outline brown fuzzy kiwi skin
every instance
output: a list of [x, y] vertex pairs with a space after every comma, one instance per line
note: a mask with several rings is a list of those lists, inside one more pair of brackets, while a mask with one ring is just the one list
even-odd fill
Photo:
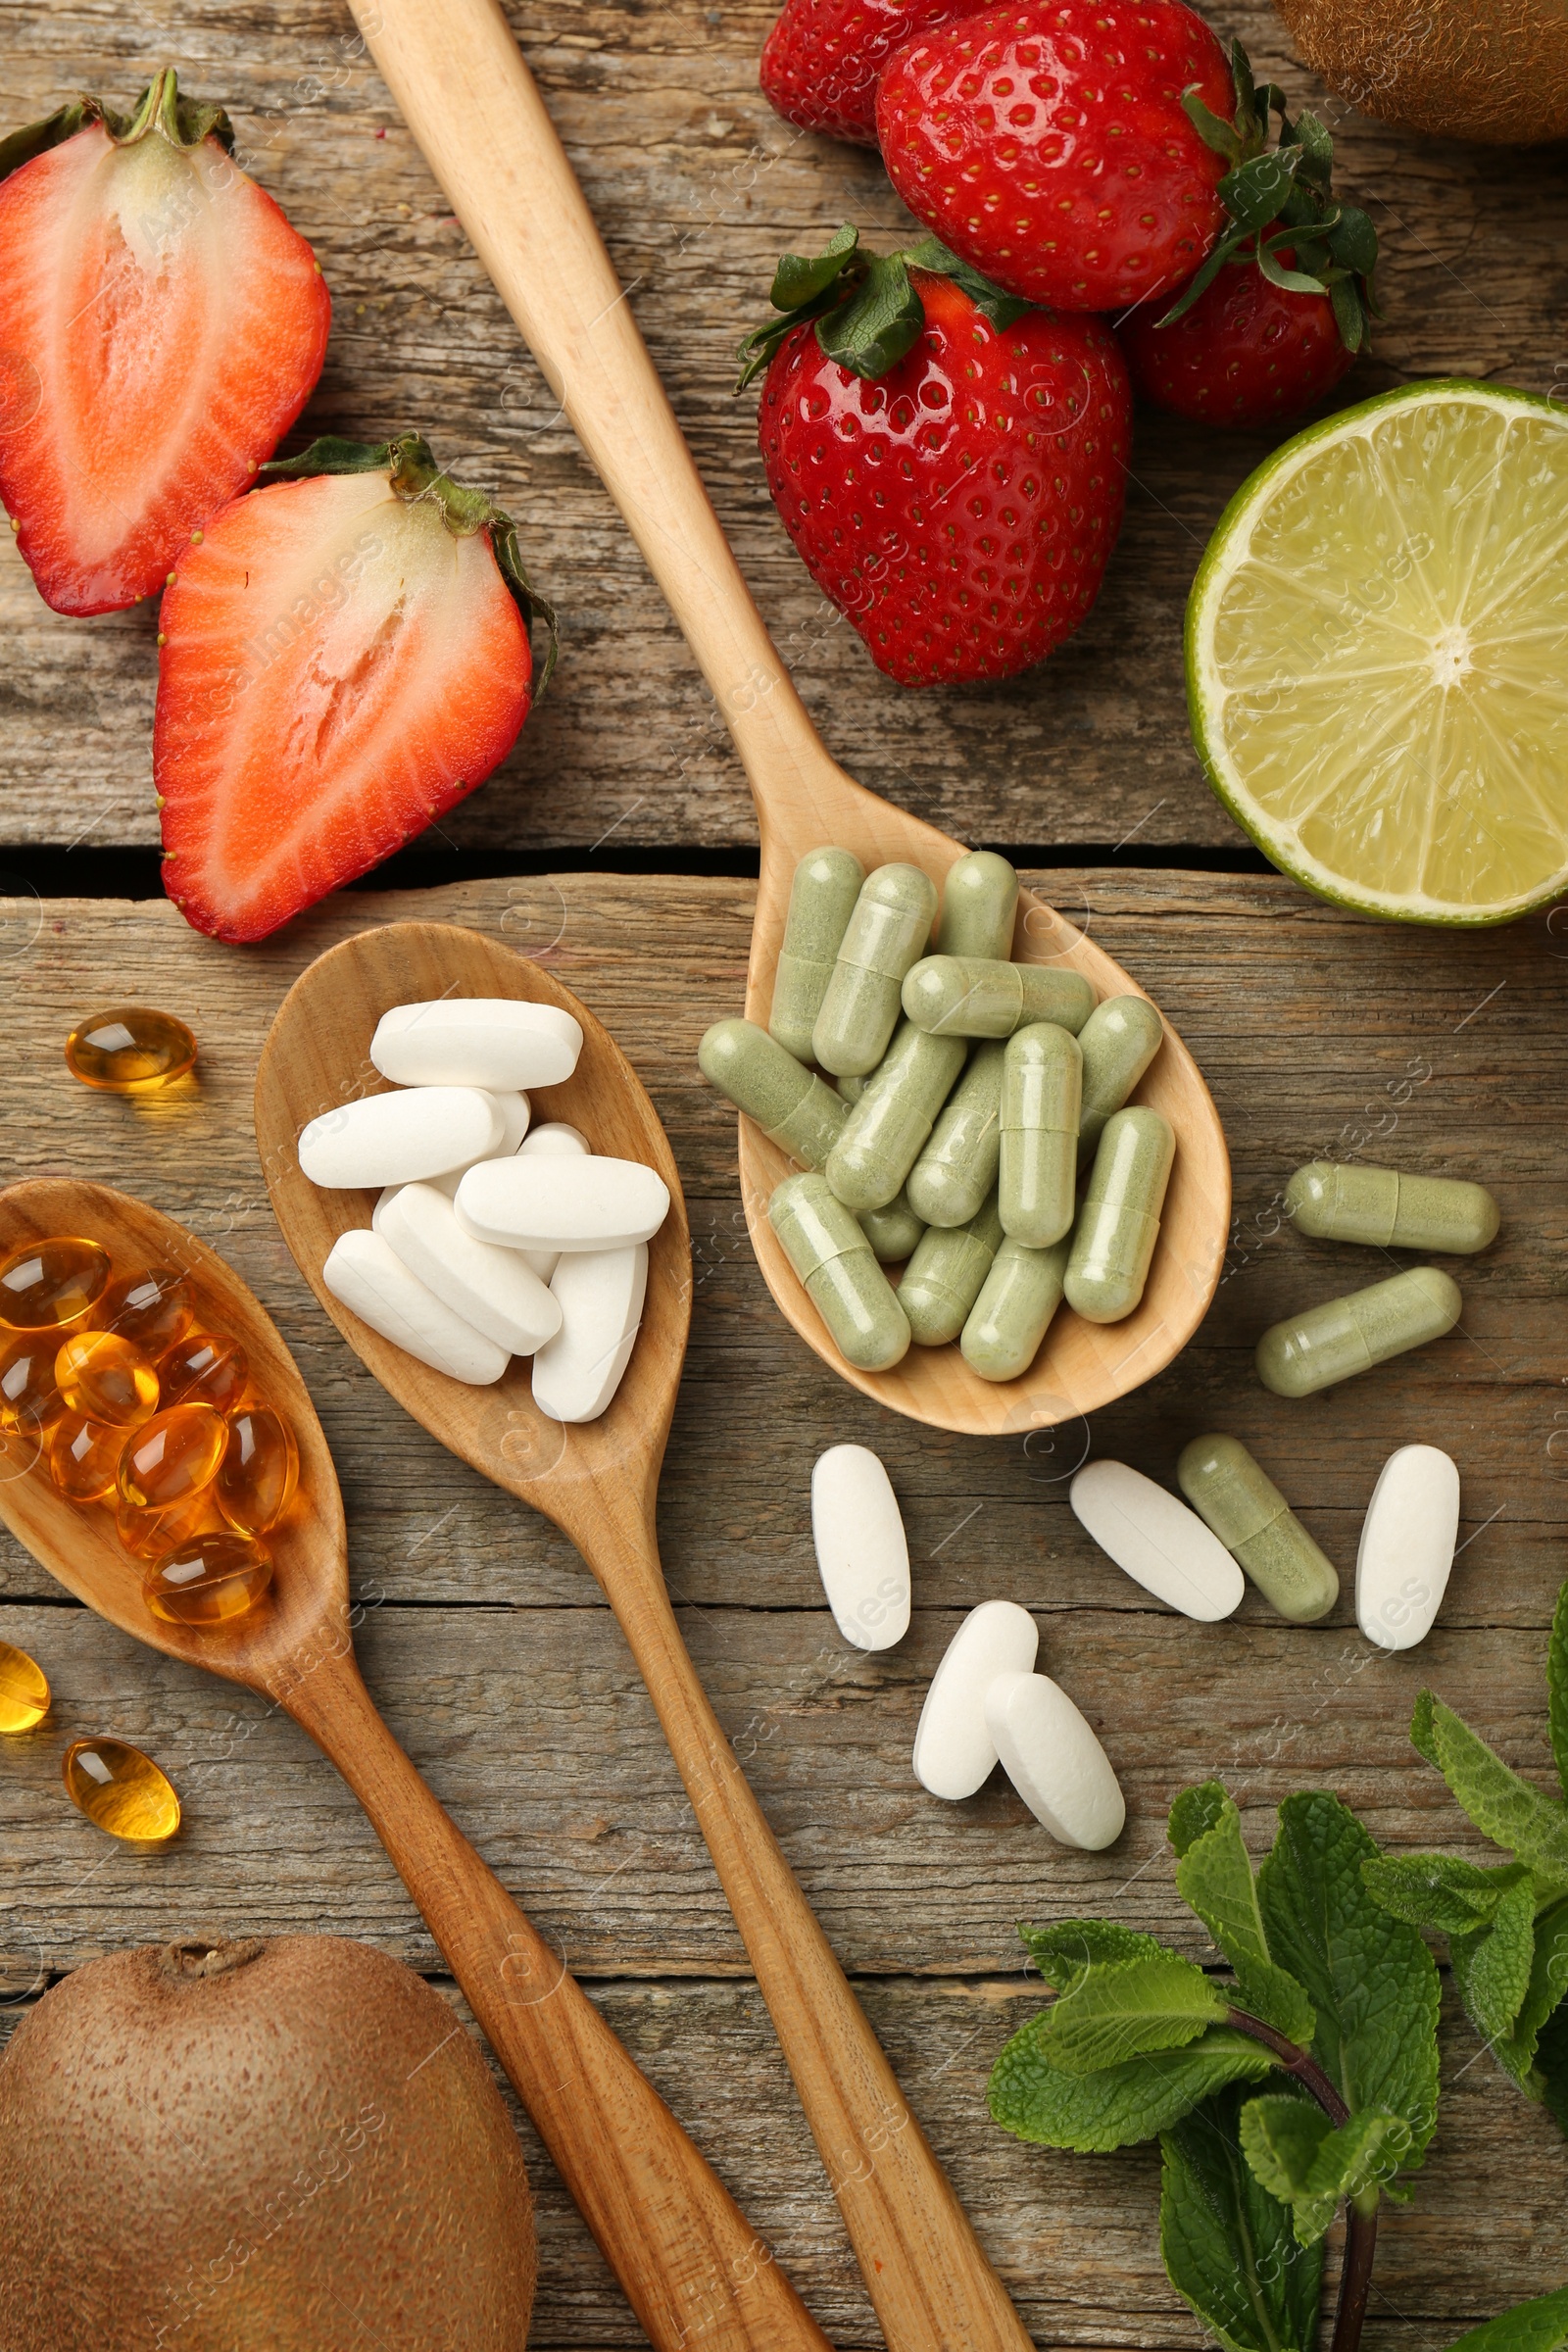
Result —
[[482, 2057], [441, 1999], [413, 1972], [364, 1944], [326, 1936], [287, 1936], [242, 1943], [196, 1941], [134, 1950], [87, 1964], [45, 1994], [0, 2058], [0, 2345], [37, 2352], [509, 2352], [525, 2346], [537, 2267], [531, 2200], [515, 2134]]
[[1445, 139], [1525, 147], [1568, 138], [1568, 13], [1561, 0], [1275, 0], [1303, 63], [1356, 109], [1381, 121]]

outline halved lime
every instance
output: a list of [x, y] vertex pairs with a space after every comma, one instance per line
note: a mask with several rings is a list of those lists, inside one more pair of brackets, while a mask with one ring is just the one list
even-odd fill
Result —
[[1476, 382], [1440, 380], [1398, 390], [1340, 413], [1288, 442], [1245, 482], [1222, 515], [1192, 588], [1186, 629], [1188, 696], [1195, 742], [1215, 792], [1274, 863], [1324, 898], [1384, 917], [1447, 925], [1507, 921], [1568, 889], [1568, 417], [1547, 400]]

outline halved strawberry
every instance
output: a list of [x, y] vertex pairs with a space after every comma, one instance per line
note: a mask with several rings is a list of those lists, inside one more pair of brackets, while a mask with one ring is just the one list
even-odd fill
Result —
[[540, 691], [555, 662], [555, 617], [523, 577], [513, 523], [483, 494], [463, 489], [437, 468], [425, 441], [412, 434], [376, 447], [328, 438], [265, 471], [282, 478], [227, 505], [184, 555], [162, 602], [154, 753], [169, 894], [196, 929], [230, 942], [252, 942], [391, 854], [482, 781], [510, 750], [532, 704], [532, 658], [526, 621], [537, 614], [551, 632]]
[[57, 611], [81, 615], [124, 608], [160, 587], [190, 534], [248, 483], [302, 409], [323, 364], [330, 301], [312, 250], [275, 205], [231, 160], [232, 131], [223, 110], [180, 98], [172, 70], [155, 77], [126, 118], [86, 97], [0, 143], [0, 351], [6, 354], [5, 402], [0, 408], [0, 495], [43, 598]]

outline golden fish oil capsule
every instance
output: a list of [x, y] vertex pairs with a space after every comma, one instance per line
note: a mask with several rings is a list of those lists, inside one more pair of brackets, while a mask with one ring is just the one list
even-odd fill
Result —
[[240, 1402], [249, 1378], [246, 1351], [227, 1335], [200, 1332], [187, 1335], [161, 1358], [158, 1369], [166, 1403], [202, 1402], [225, 1413]]
[[61, 1345], [56, 1357], [55, 1376], [62, 1403], [69, 1412], [123, 1427], [139, 1426], [157, 1410], [160, 1391], [159, 1375], [147, 1357], [128, 1342], [109, 1332], [89, 1331], [74, 1334]]
[[152, 1092], [185, 1075], [196, 1063], [198, 1049], [193, 1033], [172, 1015], [149, 1007], [121, 1005], [98, 1014], [72, 1030], [67, 1040], [64, 1056], [73, 1075], [94, 1090], [133, 1094]]
[[172, 1837], [180, 1825], [180, 1802], [172, 1786], [153, 1760], [128, 1743], [113, 1738], [75, 1740], [68, 1749], [62, 1763], [62, 1776], [70, 1798], [95, 1826], [118, 1838], [140, 1843], [162, 1843]]
[[194, 1318], [194, 1302], [185, 1278], [168, 1266], [154, 1266], [118, 1278], [105, 1292], [94, 1323], [126, 1341], [156, 1362], [188, 1330]]
[[0, 1352], [0, 1428], [25, 1433], [37, 1433], [61, 1407], [55, 1369], [59, 1347], [52, 1334], [15, 1338]]
[[146, 1509], [130, 1504], [117, 1489], [112, 1497], [118, 1538], [124, 1549], [136, 1558], [154, 1560], [179, 1544], [224, 1531], [224, 1523], [218, 1507], [214, 1488], [210, 1486], [162, 1508]]
[[227, 1444], [227, 1427], [220, 1413], [205, 1402], [187, 1402], [166, 1408], [132, 1435], [122, 1453], [117, 1475], [118, 1494], [134, 1510], [158, 1510], [180, 1503], [214, 1483]]
[[51, 1437], [48, 1459], [51, 1479], [59, 1492], [74, 1502], [91, 1503], [107, 1497], [115, 1486], [120, 1454], [127, 1439], [124, 1427], [101, 1423], [74, 1412], [64, 1415], [57, 1423]]
[[225, 1532], [205, 1535], [168, 1551], [154, 1562], [143, 1580], [143, 1594], [153, 1614], [167, 1622], [204, 1630], [231, 1624], [254, 1609], [268, 1591], [272, 1577], [272, 1559], [266, 1546], [252, 1536]]
[[42, 1670], [27, 1653], [8, 1643], [0, 1642], [0, 1734], [15, 1736], [28, 1733], [46, 1718], [50, 1703], [49, 1684]]
[[227, 1444], [217, 1481], [218, 1501], [225, 1519], [244, 1535], [256, 1535], [271, 1527], [281, 1518], [292, 1497], [298, 1480], [298, 1449], [289, 1423], [270, 1407], [251, 1405], [229, 1415]]
[[15, 1250], [0, 1263], [0, 1326], [22, 1331], [55, 1330], [80, 1321], [101, 1297], [110, 1276], [110, 1256], [98, 1244], [80, 1237], [59, 1237], [27, 1245]]

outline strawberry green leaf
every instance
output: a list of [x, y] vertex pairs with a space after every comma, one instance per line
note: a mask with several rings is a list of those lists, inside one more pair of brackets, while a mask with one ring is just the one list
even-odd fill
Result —
[[1302, 1791], [1281, 1805], [1279, 1835], [1258, 1875], [1258, 1897], [1270, 1952], [1302, 1984], [1317, 2014], [1312, 2052], [1351, 2110], [1381, 2105], [1410, 2126], [1412, 2163], [1418, 2162], [1435, 2126], [1438, 2088], [1437, 2028], [1439, 1985], [1435, 1962], [1415, 1928], [1376, 1906], [1362, 1881], [1362, 1865], [1378, 1851], [1356, 1815], [1328, 1792]]
[[[1238, 2116], [1246, 2088], [1232, 2085], [1161, 2134], [1160, 2245], [1169, 2278], [1224, 2352], [1315, 2352], [1322, 2270], [1322, 2246], [1300, 2247], [1294, 2238], [1289, 2209], [1264, 2190], [1241, 2152]], [[1283, 2093], [1280, 2103], [1305, 2105], [1304, 2098]]]
[[1299, 2100], [1268, 2094], [1246, 2103], [1240, 2118], [1241, 2144], [1250, 2166], [1265, 2190], [1292, 2206], [1295, 2231], [1299, 2243], [1312, 2244], [1322, 2237], [1343, 2199], [1357, 2197], [1392, 2180], [1411, 2150], [1409, 2123], [1380, 2107], [1364, 2107], [1336, 2129], [1319, 2109], [1306, 2109]]
[[1464, 2334], [1449, 2347], [1447, 2352], [1558, 2352], [1568, 2341], [1568, 2286], [1510, 2309]]
[[1176, 301], [1156, 322], [1157, 327], [1168, 326], [1188, 312], [1228, 263], [1240, 263], [1247, 259], [1244, 249], [1249, 242], [1249, 232], [1238, 225], [1224, 234], [1200, 269], [1181, 290]]
[[102, 119], [102, 110], [98, 101], [84, 97], [65, 104], [48, 117], [13, 131], [0, 141], [0, 181], [39, 155], [47, 152], [74, 136], [90, 122]]
[[1180, 1858], [1176, 1875], [1177, 1890], [1201, 1921], [1235, 1971], [1242, 1998], [1240, 2005], [1304, 2047], [1310, 2042], [1316, 2021], [1302, 1985], [1272, 1959], [1259, 1908], [1251, 1863], [1242, 1839], [1239, 1809], [1219, 1783], [1211, 1782], [1179, 1796], [1170, 1816], [1169, 1835]]
[[1512, 1771], [1455, 1713], [1426, 1690], [1418, 1698], [1411, 1733], [1412, 1742], [1442, 1771], [1452, 1794], [1468, 1817], [1486, 1836], [1533, 1867], [1540, 1877], [1568, 1887], [1568, 1804], [1546, 1796]]
[[848, 301], [817, 318], [815, 336], [824, 355], [858, 376], [875, 380], [908, 353], [924, 329], [924, 311], [900, 255], [873, 258]]
[[1561, 1785], [1568, 1794], [1568, 1582], [1564, 1582], [1558, 1593], [1549, 1640], [1546, 1670], [1550, 1741]]
[[1398, 1856], [1375, 1856], [1362, 1864], [1363, 1881], [1379, 1906], [1416, 1927], [1448, 1935], [1465, 1934], [1491, 1925], [1506, 1893], [1531, 1878], [1526, 1866], [1516, 1863], [1487, 1869], [1461, 1859], [1432, 1854]]
[[1295, 124], [1295, 139], [1301, 151], [1301, 161], [1298, 167], [1299, 175], [1327, 197], [1331, 188], [1334, 150], [1332, 136], [1314, 115], [1304, 109]]
[[1538, 2046], [1542, 2032], [1568, 1992], [1568, 1900], [1561, 1900], [1547, 1907], [1534, 1922], [1533, 1952], [1529, 1983], [1510, 2032], [1494, 2042], [1495, 2053], [1509, 2075], [1534, 2097], [1542, 2096], [1543, 2081], [1537, 2069]]
[[232, 154], [235, 133], [223, 107], [180, 96], [175, 70], [167, 67], [141, 91], [128, 114], [118, 113], [98, 98], [84, 95], [64, 105], [47, 118], [13, 132], [0, 141], [0, 182], [29, 161], [72, 138], [93, 122], [101, 122], [117, 145], [131, 145], [156, 131], [177, 148], [198, 147], [207, 136], [215, 136], [225, 150]]
[[1341, 206], [1338, 220], [1325, 225], [1326, 239], [1336, 262], [1355, 274], [1371, 279], [1378, 258], [1378, 242], [1375, 228], [1370, 219], [1363, 211], [1351, 206]]
[[1337, 325], [1346, 348], [1353, 352], [1359, 352], [1367, 332], [1367, 305], [1353, 282], [1338, 278], [1330, 287], [1330, 295]]
[[1064, 1920], [1041, 1928], [1019, 1925], [1018, 1933], [1037, 1971], [1052, 1989], [1064, 1993], [1095, 1964], [1162, 1956], [1167, 1949], [1154, 1938], [1109, 1921]]
[[1321, 280], [1300, 270], [1286, 267], [1280, 263], [1270, 243], [1259, 244], [1257, 257], [1259, 269], [1266, 279], [1283, 290], [1306, 293], [1320, 293], [1324, 291]]
[[989, 2082], [988, 2101], [994, 2121], [1022, 2140], [1078, 2152], [1104, 2152], [1154, 2137], [1228, 2083], [1260, 2082], [1274, 2070], [1274, 2058], [1257, 2040], [1226, 2028], [1213, 2028], [1188, 2047], [1140, 2056], [1086, 2076], [1067, 2074], [1054, 2064], [1044, 2031], [1052, 2013], [1047, 2011], [1013, 2035], [999, 2054]]
[[787, 254], [780, 259], [768, 297], [773, 309], [791, 313], [812, 302], [836, 283], [858, 245], [858, 232], [853, 224], [844, 223], [818, 257], [810, 258]]
[[1176, 2049], [1198, 2038], [1209, 2027], [1224, 2019], [1230, 2006], [1223, 1992], [1195, 1964], [1172, 1952], [1091, 1967], [1047, 2014], [1040, 2033], [1054, 2064], [1067, 2074], [1083, 2077], [1144, 2054]]
[[905, 251], [900, 257], [908, 268], [943, 275], [956, 284], [1000, 332], [1039, 306], [1004, 291], [967, 263], [954, 254], [932, 235]]
[[1250, 232], [1264, 229], [1275, 220], [1288, 194], [1296, 166], [1296, 156], [1293, 150], [1279, 150], [1253, 158], [1225, 175], [1219, 183], [1218, 194], [1235, 220]]
[[1529, 1989], [1535, 1950], [1535, 1886], [1528, 1879], [1506, 1891], [1491, 1924], [1448, 1939], [1456, 1985], [1468, 2015], [1485, 2040], [1494, 2042], [1510, 2033]]
[[1234, 165], [1242, 163], [1246, 151], [1243, 139], [1233, 125], [1220, 120], [1198, 95], [1198, 84], [1193, 84], [1181, 95], [1183, 108], [1197, 132], [1208, 147]]

